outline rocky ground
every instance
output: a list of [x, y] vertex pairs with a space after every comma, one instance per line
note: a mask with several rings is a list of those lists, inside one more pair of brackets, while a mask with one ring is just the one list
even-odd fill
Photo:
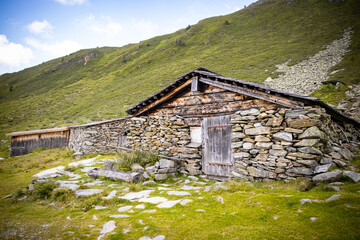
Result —
[[290, 60], [284, 63], [277, 65], [277, 71], [282, 73], [279, 78], [273, 79], [270, 77], [265, 80], [265, 84], [273, 88], [305, 95], [309, 95], [315, 90], [320, 88], [322, 84], [321, 82], [325, 81], [329, 78], [330, 68], [340, 63], [345, 55], [349, 50], [353, 31], [349, 28], [345, 29], [343, 37], [332, 42], [330, 45], [324, 46], [325, 49], [319, 52], [313, 56], [292, 66], [288, 66]]

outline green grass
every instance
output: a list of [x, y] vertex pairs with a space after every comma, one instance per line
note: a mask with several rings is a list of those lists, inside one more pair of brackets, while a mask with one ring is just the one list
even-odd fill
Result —
[[[0, 179], [1, 183], [0, 206], [1, 211], [0, 220], [0, 238], [5, 239], [7, 235], [11, 239], [19, 238], [48, 239], [52, 238], [69, 239], [95, 239], [99, 234], [103, 224], [110, 220], [115, 220], [117, 227], [113, 233], [108, 235], [103, 239], [137, 239], [143, 236], [165, 235], [167, 239], [358, 239], [360, 235], [359, 225], [360, 221], [360, 183], [345, 182], [340, 193], [326, 190], [324, 183], [304, 191], [300, 191], [307, 182], [303, 180], [299, 180], [288, 183], [280, 182], [270, 182], [266, 183], [254, 182], [231, 181], [224, 184], [226, 189], [221, 188], [207, 192], [201, 192], [190, 191], [192, 196], [180, 197], [167, 195], [165, 191], [149, 186], [143, 186], [139, 183], [125, 183], [117, 181], [103, 180], [103, 184], [95, 187], [104, 189], [104, 193], [86, 198], [77, 198], [74, 193], [68, 190], [53, 191], [46, 199], [32, 197], [35, 193], [30, 193], [25, 189], [32, 179], [32, 175], [42, 170], [61, 165], [65, 165], [74, 160], [70, 151], [63, 149], [46, 149], [24, 156], [10, 158], [0, 162]], [[145, 210], [157, 209], [157, 213], [142, 213], [142, 210], [134, 209], [133, 213], [121, 213], [131, 215], [131, 217], [122, 219], [113, 219], [108, 216], [118, 214], [117, 209], [122, 206], [130, 205], [135, 206], [140, 203], [116, 198], [109, 200], [101, 199], [114, 189], [118, 190], [117, 197], [127, 193], [126, 188], [130, 191], [139, 191], [149, 189], [154, 189], [150, 196], [163, 196], [170, 200], [184, 198], [194, 200], [185, 206], [177, 205], [169, 209], [158, 209], [153, 204], [145, 203]], [[179, 190], [184, 184], [185, 176], [179, 176], [165, 182], [172, 190]], [[298, 202], [304, 198], [317, 199], [321, 202], [302, 205]], [[327, 203], [323, 201], [334, 194], [341, 194], [341, 199]], [[209, 181], [203, 186], [193, 181], [187, 185], [204, 187], [214, 185], [215, 181]], [[96, 211], [94, 207], [100, 205], [108, 208]], [[218, 197], [223, 197], [224, 204], [215, 199]], [[7, 194], [12, 194], [14, 198], [4, 199]], [[128, 233], [121, 233], [124, 228], [130, 229]], [[311, 222], [310, 217], [317, 217], [316, 222]], [[88, 177], [83, 176], [82, 180], [91, 181]], [[23, 196], [29, 196], [25, 199], [19, 201]], [[28, 169], [26, 173], [19, 169]], [[40, 192], [51, 193], [42, 189]], [[114, 188], [106, 187], [115, 184]], [[83, 158], [91, 158], [90, 154]], [[346, 207], [345, 204], [352, 206], [353, 208]], [[146, 224], [141, 225], [140, 220]], [[77, 168], [72, 170], [78, 172]]]
[[[187, 29], [181, 29], [174, 33], [156, 37], [141, 42], [120, 47], [106, 47], [82, 50], [19, 72], [0, 76], [0, 158], [8, 155], [9, 140], [3, 134], [14, 131], [48, 128], [77, 124], [126, 115], [125, 110], [141, 100], [159, 90], [186, 72], [202, 66], [226, 76], [261, 83], [276, 69], [275, 65], [291, 59], [291, 65], [305, 59], [321, 50], [323, 46], [341, 37], [344, 29], [353, 26], [354, 36], [350, 52], [346, 54], [344, 61], [332, 69], [346, 69], [333, 75], [330, 79], [337, 79], [349, 84], [360, 83], [360, 47], [360, 2], [356, 0], [349, 0], [343, 3], [330, 3], [324, 0], [297, 0], [295, 6], [280, 0], [273, 0], [263, 5], [247, 8], [229, 15], [209, 18], [201, 21]], [[330, 89], [322, 89], [313, 94], [328, 102], [335, 103], [344, 97], [345, 87], [338, 90]], [[81, 60], [86, 53], [95, 53], [86, 65], [82, 64]], [[185, 46], [176, 46], [176, 39], [181, 39]], [[227, 20], [229, 24], [224, 24]]]

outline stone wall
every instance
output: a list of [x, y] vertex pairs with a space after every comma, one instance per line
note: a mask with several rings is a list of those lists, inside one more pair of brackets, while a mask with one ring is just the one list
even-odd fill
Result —
[[349, 164], [349, 160], [352, 156], [351, 152], [359, 148], [360, 132], [350, 125], [343, 127], [331, 120], [330, 116], [322, 108], [305, 107], [305, 109], [297, 110], [293, 110], [278, 108], [277, 110], [255, 109], [240, 111], [233, 115], [231, 120], [232, 128], [232, 148], [235, 167], [232, 173], [233, 177], [247, 180], [292, 179], [299, 177], [304, 177], [310, 179], [315, 175], [326, 172], [331, 168], [335, 166], [340, 167], [345, 167]]

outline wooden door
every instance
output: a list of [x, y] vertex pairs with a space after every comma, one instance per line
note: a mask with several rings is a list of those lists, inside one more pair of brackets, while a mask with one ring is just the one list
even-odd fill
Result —
[[203, 172], [208, 175], [224, 177], [230, 176], [231, 172], [233, 168], [233, 163], [231, 149], [231, 134], [230, 115], [215, 117], [208, 118], [204, 118], [202, 122], [202, 133], [203, 139], [202, 143], [203, 151], [203, 155], [202, 164]]

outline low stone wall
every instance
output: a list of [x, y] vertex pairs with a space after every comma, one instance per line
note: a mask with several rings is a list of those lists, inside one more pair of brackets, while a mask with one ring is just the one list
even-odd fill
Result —
[[335, 165], [339, 167], [345, 167], [349, 164], [348, 160], [352, 157], [351, 150], [359, 149], [360, 132], [350, 125], [343, 127], [331, 120], [330, 116], [325, 113], [324, 109], [319, 108], [305, 107], [305, 109], [297, 110], [292, 110], [280, 108], [276, 110], [255, 109], [240, 111], [233, 115], [231, 119], [232, 129], [232, 148], [235, 166], [232, 173], [233, 177], [247, 180], [292, 179], [299, 177], [305, 177], [311, 180], [314, 175], [326, 172]]

